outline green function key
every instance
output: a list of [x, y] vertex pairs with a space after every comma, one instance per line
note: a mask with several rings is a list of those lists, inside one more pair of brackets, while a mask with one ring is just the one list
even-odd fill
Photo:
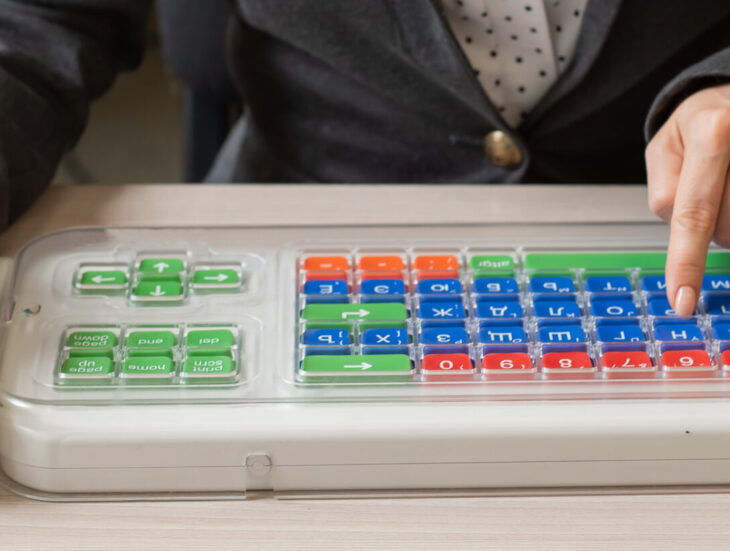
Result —
[[187, 334], [185, 340], [185, 344], [190, 347], [231, 347], [235, 345], [235, 338], [233, 332], [227, 329], [202, 329], [200, 330], [190, 330]]
[[512, 257], [508, 255], [480, 255], [474, 256], [470, 259], [470, 266], [472, 270], [478, 270], [488, 272], [510, 273], [515, 271], [514, 261]]
[[114, 348], [118, 343], [118, 339], [116, 333], [109, 331], [73, 331], [68, 336], [66, 342], [66, 346], [70, 348], [97, 349]]
[[131, 356], [124, 361], [121, 371], [120, 376], [124, 378], [169, 378], [173, 372], [174, 364], [171, 355], [138, 355]]
[[413, 372], [413, 367], [408, 356], [401, 354], [380, 354], [376, 355], [354, 355], [332, 356], [306, 356], [303, 360], [300, 367], [300, 375], [306, 378], [317, 377], [357, 377], [384, 376], [409, 377]]
[[385, 303], [375, 304], [370, 303], [366, 304], [309, 304], [304, 307], [301, 317], [305, 320], [404, 320], [407, 318], [407, 311], [405, 305], [398, 303]]
[[60, 377], [66, 379], [96, 379], [101, 380], [112, 379], [114, 368], [114, 363], [111, 357], [105, 356], [96, 357], [92, 356], [81, 355], [79, 356], [69, 356], [63, 363], [60, 370]]
[[127, 335], [126, 342], [126, 346], [132, 348], [165, 348], [174, 347], [177, 343], [177, 337], [175, 333], [171, 331], [132, 331]]
[[241, 279], [239, 272], [237, 270], [229, 268], [199, 268], [194, 271], [192, 282], [193, 286], [197, 288], [217, 288], [236, 287], [240, 285]]
[[165, 273], [178, 273], [183, 272], [185, 268], [183, 260], [176, 258], [145, 258], [139, 263], [138, 270], [140, 272], [156, 273], [160, 274]]
[[157, 300], [162, 301], [180, 299], [184, 293], [183, 285], [179, 281], [171, 280], [153, 280], [141, 279], [134, 288], [134, 298], [141, 300], [153, 301]]
[[191, 355], [185, 361], [180, 376], [184, 379], [188, 380], [197, 378], [201, 378], [205, 379], [223, 377], [234, 377], [236, 369], [235, 363], [229, 354], [217, 353], [222, 351], [216, 351], [208, 355]]

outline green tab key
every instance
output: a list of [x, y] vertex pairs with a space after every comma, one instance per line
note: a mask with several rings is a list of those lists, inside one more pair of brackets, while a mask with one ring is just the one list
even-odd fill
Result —
[[405, 320], [407, 317], [407, 311], [405, 305], [398, 303], [380, 303], [372, 304], [310, 304], [305, 306], [302, 313], [302, 319], [307, 320], [363, 320], [367, 319], [378, 320]]

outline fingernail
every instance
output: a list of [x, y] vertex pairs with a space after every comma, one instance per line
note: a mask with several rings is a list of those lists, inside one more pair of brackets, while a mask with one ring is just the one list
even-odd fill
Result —
[[694, 313], [696, 306], [696, 294], [693, 288], [689, 286], [681, 286], [677, 292], [675, 299], [675, 311], [678, 316], [689, 316]]

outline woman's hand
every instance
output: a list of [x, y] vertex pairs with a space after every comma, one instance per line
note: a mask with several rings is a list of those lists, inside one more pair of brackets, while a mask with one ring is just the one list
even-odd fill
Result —
[[676, 313], [685, 316], [694, 312], [701, 287], [708, 247], [711, 240], [725, 247], [730, 247], [730, 177], [728, 169], [730, 165], [730, 84], [705, 89], [692, 95], [682, 102], [650, 142], [646, 150], [649, 205], [652, 211], [671, 225], [666, 270], [667, 296]]

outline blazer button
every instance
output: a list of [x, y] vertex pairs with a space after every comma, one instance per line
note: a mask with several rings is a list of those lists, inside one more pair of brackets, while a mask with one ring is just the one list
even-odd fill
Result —
[[486, 154], [493, 164], [506, 169], [516, 169], [523, 162], [523, 152], [511, 137], [503, 131], [496, 130], [488, 133], [484, 139], [484, 146]]

